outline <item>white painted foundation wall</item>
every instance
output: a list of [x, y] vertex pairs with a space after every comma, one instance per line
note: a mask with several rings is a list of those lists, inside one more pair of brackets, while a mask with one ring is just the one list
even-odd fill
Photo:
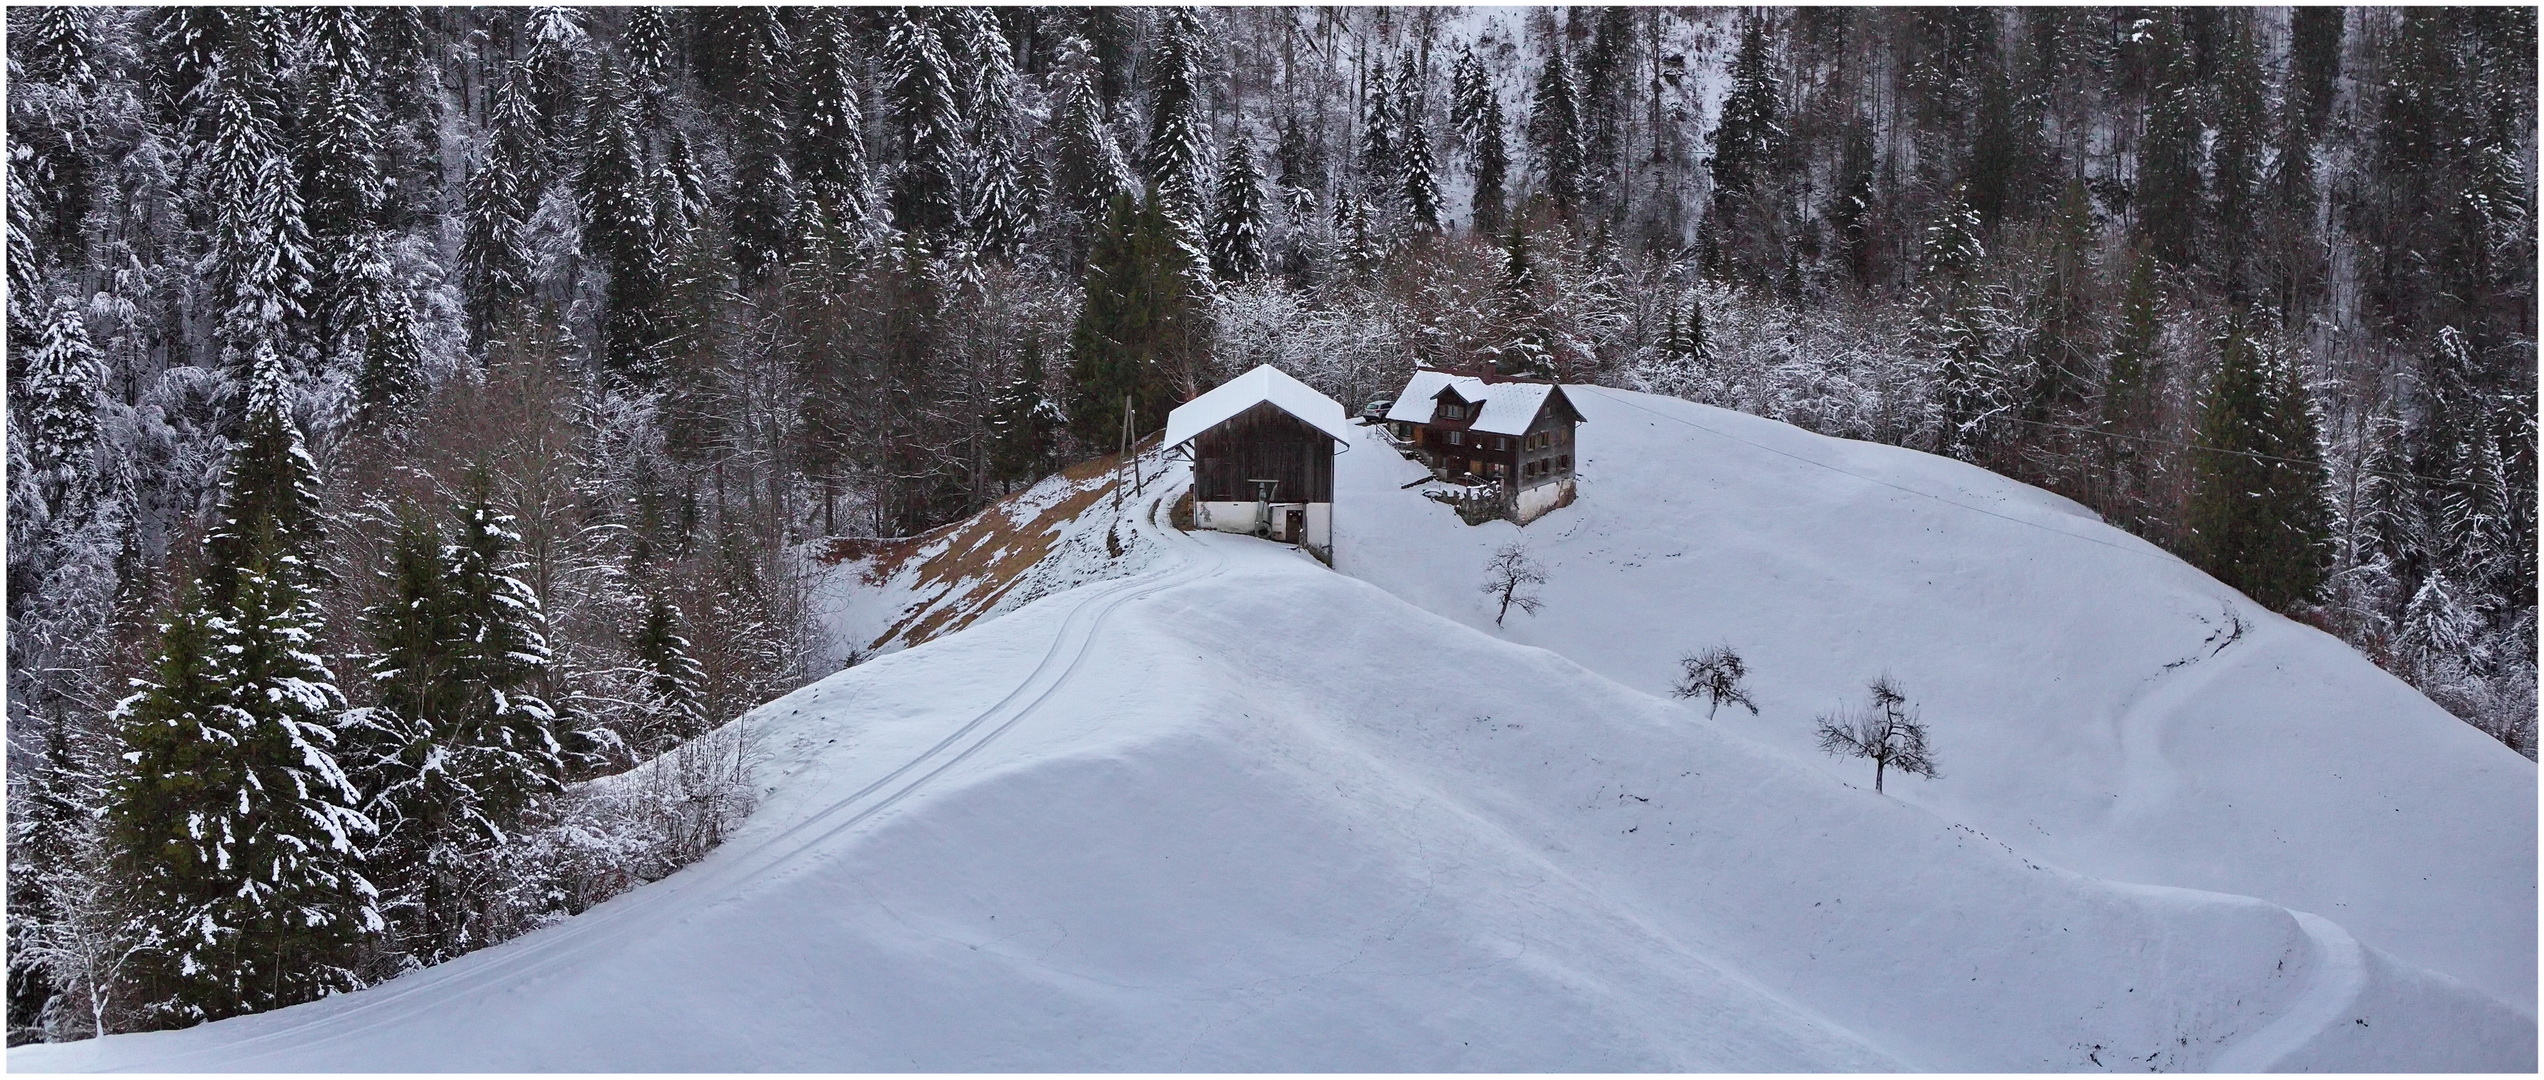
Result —
[[1575, 482], [1572, 478], [1520, 490], [1514, 497], [1514, 507], [1518, 523], [1525, 525], [1555, 508], [1571, 496]]
[[[1276, 502], [1269, 504], [1273, 539], [1291, 543], [1299, 543], [1321, 552], [1331, 552], [1333, 503], [1327, 502], [1310, 503]], [[1258, 504], [1253, 501], [1198, 501], [1194, 508], [1194, 524], [1198, 528], [1249, 535], [1253, 532]], [[1286, 535], [1287, 511], [1305, 508], [1304, 538]]]

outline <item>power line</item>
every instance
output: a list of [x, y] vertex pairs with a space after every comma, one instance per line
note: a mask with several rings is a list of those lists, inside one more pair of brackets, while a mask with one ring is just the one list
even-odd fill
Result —
[[[2209, 446], [2202, 444], [2188, 443], [2025, 419], [2010, 416], [2003, 418], [2018, 423], [2056, 430], [2093, 434], [2154, 445], [2240, 456], [2255, 460], [2321, 467], [2326, 463]], [[2356, 471], [2399, 480], [2410, 480], [2434, 486], [2446, 486], [2449, 482], [2409, 473], [2361, 467]]]

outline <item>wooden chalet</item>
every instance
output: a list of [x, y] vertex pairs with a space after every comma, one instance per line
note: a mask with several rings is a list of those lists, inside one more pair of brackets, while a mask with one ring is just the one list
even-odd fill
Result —
[[1269, 366], [1256, 367], [1171, 411], [1164, 441], [1169, 454], [1182, 449], [1193, 465], [1194, 526], [1254, 535], [1295, 544], [1331, 561], [1335, 454], [1353, 438], [1342, 405]]
[[1523, 524], [1570, 500], [1575, 487], [1575, 427], [1584, 420], [1559, 385], [1539, 381], [1418, 370], [1384, 415], [1396, 440], [1444, 480], [1493, 484], [1507, 514]]

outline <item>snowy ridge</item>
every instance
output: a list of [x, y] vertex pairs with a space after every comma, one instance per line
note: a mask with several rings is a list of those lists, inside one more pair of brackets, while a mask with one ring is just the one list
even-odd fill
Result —
[[[693, 867], [557, 926], [365, 992], [183, 1031], [12, 1050], [12, 1069], [1577, 1070], [2173, 1070], [2239, 1067], [2527, 1070], [2536, 1059], [2533, 1017], [2280, 903], [2222, 891], [2102, 881], [2047, 855], [2127, 848], [2136, 818], [2177, 826], [2162, 804], [2258, 774], [2202, 771], [2160, 724], [2153, 754], [2112, 758], [2111, 773], [2170, 772], [2097, 819], [2045, 798], [2033, 808], [2055, 833], [2005, 828], [1992, 739], [1938, 668], [1898, 669], [1936, 721], [1946, 778], [1896, 784], [1889, 796], [1777, 732], [1819, 688], [1738, 603], [1821, 604], [1797, 571], [1720, 565], [1731, 531], [1653, 515], [1602, 456], [1649, 454], [1603, 392], [1583, 392], [1606, 445], [1585, 439], [1588, 493], [1525, 532], [1554, 569], [1547, 609], [1499, 635], [1477, 625], [1456, 544], [1508, 541], [1509, 526], [1469, 528], [1410, 493], [1363, 493], [1404, 461], [1371, 444], [1337, 475], [1359, 533], [1337, 538], [1346, 576], [1275, 544], [1163, 528], [1179, 479], [1151, 470], [1145, 496], [1069, 527], [1149, 551], [1145, 570], [1060, 591], [840, 673], [752, 712], [764, 798], [731, 842]], [[1615, 621], [1692, 610], [1755, 655], [1761, 719], [1704, 714], [1593, 670], [1650, 656]], [[1881, 559], [1796, 540], [1828, 528], [1809, 491], [1747, 459], [1704, 455], [1672, 479], [1780, 557], [1844, 568], [1858, 604]], [[1887, 512], [1891, 539], [1970, 517], [2027, 533], [2093, 528], [2058, 506], [1950, 469], [1906, 476], [1880, 457], [1703, 415], [1748, 439], [1995, 514]], [[2180, 714], [2281, 663], [2341, 692], [2351, 686], [2318, 656], [2261, 652], [2193, 679], [2160, 663], [2202, 647], [2201, 610], [2163, 608], [2164, 628], [2120, 660], [2153, 655], [2158, 689], [2119, 712]], [[1579, 650], [1557, 633], [1588, 600], [1601, 564], [1643, 592], [1611, 613], [1606, 651]], [[1706, 576], [1774, 591], [1694, 593], [1654, 567], [1715, 559]], [[2396, 865], [2386, 839], [2338, 818], [2371, 878]], [[1639, 517], [1680, 536], [1676, 558], [1619, 531]], [[1819, 607], [1812, 650], [1863, 649]], [[2003, 617], [2023, 598], [1962, 587], [1967, 603]], [[1369, 530], [1445, 551], [1414, 566]], [[2094, 693], [2145, 685], [2149, 675], [2119, 661]], [[2105, 776], [2066, 759], [2056, 791]], [[2252, 612], [2229, 657], [2270, 637]], [[2490, 933], [2501, 923], [2471, 891], [2468, 922]], [[1947, 637], [1967, 630], [1940, 617], [1913, 630]], [[1995, 687], [2028, 689], [1991, 662]], [[2052, 733], [2090, 742], [2092, 724]]]

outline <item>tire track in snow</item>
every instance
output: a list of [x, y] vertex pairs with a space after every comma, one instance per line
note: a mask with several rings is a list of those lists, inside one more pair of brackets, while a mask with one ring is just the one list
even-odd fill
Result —
[[2310, 983], [2288, 1010], [2254, 1033], [2236, 1041], [2212, 1059], [2208, 1072], [2253, 1073], [2273, 1070], [2280, 1062], [2343, 1020], [2365, 987], [2364, 953], [2356, 940], [2337, 924], [2314, 914], [2291, 911], [2310, 943], [2315, 958]]
[[266, 1057], [333, 1045], [425, 1013], [453, 997], [488, 993], [499, 980], [516, 982], [547, 972], [602, 945], [627, 941], [633, 934], [711, 905], [739, 886], [750, 885], [910, 796], [998, 739], [1069, 682], [1082, 665], [1108, 616], [1129, 602], [1218, 576], [1227, 569], [1227, 558], [1207, 544], [1167, 527], [1157, 533], [1187, 553], [1182, 564], [1166, 573], [1099, 583], [1065, 616], [1042, 660], [1013, 690], [924, 751], [864, 787], [743, 851], [724, 856], [716, 868], [699, 866], [623, 895], [620, 903], [607, 903], [570, 919], [546, 935], [516, 939], [521, 945], [439, 978], [426, 978], [400, 989], [392, 982], [367, 993], [372, 999], [239, 1039], [105, 1070], [169, 1072], [187, 1062], [215, 1060], [230, 1068]]

